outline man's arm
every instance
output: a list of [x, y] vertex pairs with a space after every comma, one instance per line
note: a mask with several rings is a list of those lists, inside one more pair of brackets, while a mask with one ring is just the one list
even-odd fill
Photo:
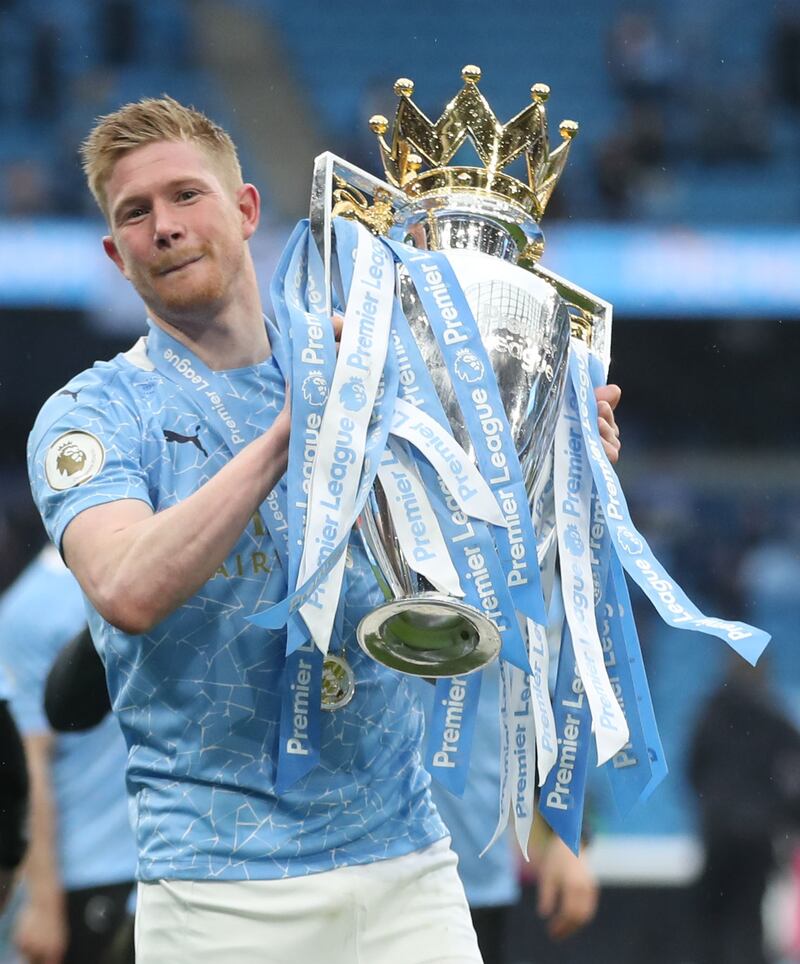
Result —
[[185, 500], [156, 514], [140, 500], [122, 500], [93, 507], [79, 514], [67, 527], [62, 541], [65, 560], [94, 606], [109, 623], [130, 634], [145, 633], [181, 605], [209, 580], [231, 551], [257, 509], [286, 470], [290, 417], [287, 405], [267, 432], [249, 444], [213, 477]]
[[37, 733], [23, 737], [27, 759], [30, 781], [30, 842], [23, 870], [27, 891], [27, 899], [20, 912], [16, 924], [14, 940], [24, 959], [32, 964], [60, 964], [68, 944], [68, 935], [65, 902], [58, 865], [56, 843], [56, 818], [50, 780], [50, 759], [53, 739], [49, 734]]

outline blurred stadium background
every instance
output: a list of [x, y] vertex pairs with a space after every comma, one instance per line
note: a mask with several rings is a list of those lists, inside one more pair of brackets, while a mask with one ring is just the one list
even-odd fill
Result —
[[[305, 214], [313, 157], [327, 148], [377, 173], [379, 158], [365, 120], [375, 112], [393, 115], [395, 77], [413, 77], [417, 102], [434, 116], [457, 89], [463, 63], [482, 66], [482, 88], [502, 120], [521, 110], [533, 82], [549, 83], [551, 131], [564, 116], [581, 124], [566, 173], [544, 220], [545, 265], [615, 304], [612, 378], [624, 387], [622, 477], [637, 520], [662, 560], [706, 611], [748, 620], [773, 632], [767, 665], [776, 697], [796, 720], [800, 715], [800, 436], [796, 429], [800, 337], [800, 3], [788, 1], [761, 5], [748, 0], [658, 0], [647, 4], [460, 0], [459, 5], [316, 0], [4, 0], [0, 4], [0, 431], [0, 585], [7, 585], [42, 543], [42, 533], [28, 493], [24, 464], [25, 439], [41, 401], [76, 371], [129, 345], [142, 329], [143, 310], [100, 249], [101, 222], [84, 185], [75, 150], [95, 117], [129, 100], [165, 92], [205, 110], [229, 129], [240, 146], [245, 174], [262, 190], [266, 211], [255, 249], [264, 290], [291, 224]], [[723, 670], [722, 643], [667, 630], [642, 606], [638, 622], [671, 774], [648, 804], [621, 821], [607, 800], [601, 780], [594, 791], [595, 862], [605, 883], [605, 915], [558, 960], [681, 962], [681, 917], [699, 860], [696, 804], [684, 774], [687, 740], [701, 705]], [[792, 916], [783, 904], [773, 929], [789, 942]], [[527, 961], [526, 937], [515, 956]]]

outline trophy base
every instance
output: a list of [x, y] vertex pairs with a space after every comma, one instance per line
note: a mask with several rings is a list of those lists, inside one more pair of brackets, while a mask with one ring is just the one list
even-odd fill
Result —
[[427, 592], [394, 600], [381, 605], [362, 619], [357, 630], [358, 645], [371, 657], [387, 667], [410, 675], [435, 678], [465, 675], [479, 670], [497, 658], [501, 644], [500, 634], [494, 624], [476, 608], [453, 597], [433, 592]]

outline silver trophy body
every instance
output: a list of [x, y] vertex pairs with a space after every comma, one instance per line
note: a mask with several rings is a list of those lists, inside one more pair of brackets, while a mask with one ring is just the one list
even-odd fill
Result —
[[[494, 199], [450, 197], [425, 210], [413, 203], [398, 211], [398, 227], [404, 242], [447, 253], [474, 316], [496, 378], [532, 504], [551, 446], [564, 384], [571, 320], [566, 304], [551, 283], [516, 265], [522, 252], [515, 236], [526, 238], [528, 233], [519, 231], [520, 212]], [[500, 633], [484, 613], [459, 599], [438, 592], [410, 566], [402, 553], [387, 499], [378, 480], [359, 523], [366, 552], [391, 598], [363, 620], [358, 630], [359, 643], [373, 658], [404, 672], [427, 676], [461, 675], [478, 669], [498, 656]], [[433, 332], [412, 283], [401, 268], [401, 289], [403, 308], [456, 440], [472, 456], [472, 447], [463, 416]], [[539, 230], [531, 220], [528, 231]]]

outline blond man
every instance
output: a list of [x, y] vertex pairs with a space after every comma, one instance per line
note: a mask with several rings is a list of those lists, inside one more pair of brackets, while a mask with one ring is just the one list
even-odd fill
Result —
[[[347, 706], [322, 716], [321, 765], [283, 794], [274, 785], [286, 635], [256, 629], [244, 617], [286, 594], [286, 580], [259, 508], [286, 471], [290, 422], [282, 376], [273, 359], [248, 244], [259, 224], [260, 200], [255, 186], [243, 182], [235, 148], [227, 134], [201, 114], [166, 97], [128, 105], [100, 120], [82, 149], [89, 185], [109, 225], [103, 249], [138, 292], [147, 310], [148, 333], [132, 349], [79, 375], [44, 405], [31, 436], [28, 461], [33, 490], [47, 528], [88, 597], [92, 635], [101, 642], [113, 706], [129, 745], [128, 787], [135, 804], [139, 857], [138, 961], [145, 962], [367, 961], [376, 964], [481, 960], [444, 828], [429, 798], [429, 779], [420, 762], [421, 710], [405, 680], [364, 657], [353, 641], [353, 626], [380, 598], [365, 562], [354, 545], [345, 612], [345, 654], [355, 675], [355, 695]], [[182, 390], [169, 366], [202, 374], [221, 402], [212, 408]]]

